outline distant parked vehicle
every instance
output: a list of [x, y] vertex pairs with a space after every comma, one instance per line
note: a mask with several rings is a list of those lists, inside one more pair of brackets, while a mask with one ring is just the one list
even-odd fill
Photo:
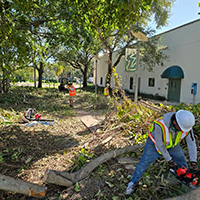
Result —
[[93, 83], [93, 77], [89, 77], [87, 80], [88, 83]]
[[58, 87], [59, 91], [65, 91], [68, 89], [66, 88], [69, 82], [68, 78], [62, 78], [60, 81], [60, 85]]
[[79, 84], [83, 84], [83, 80], [79, 79], [81, 78], [76, 78], [76, 83]]

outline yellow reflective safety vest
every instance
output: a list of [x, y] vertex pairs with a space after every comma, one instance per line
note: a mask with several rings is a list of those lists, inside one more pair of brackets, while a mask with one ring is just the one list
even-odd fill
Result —
[[108, 87], [105, 87], [104, 90], [104, 95], [107, 96], [109, 95], [109, 91]]
[[156, 149], [157, 149], [158, 153], [160, 153], [161, 155], [161, 153], [157, 147], [156, 144], [156, 142], [151, 133], [152, 132], [153, 132], [155, 124], [159, 125], [160, 126], [162, 130], [163, 136], [164, 141], [163, 141], [165, 146], [167, 149], [175, 146], [190, 132], [186, 132], [180, 131], [178, 132], [174, 142], [174, 144], [172, 138], [172, 133], [168, 131], [170, 130], [168, 128], [165, 124], [162, 117], [160, 118], [159, 118], [155, 120], [154, 119], [153, 125], [149, 128], [148, 133], [149, 138], [151, 139], [154, 144]]

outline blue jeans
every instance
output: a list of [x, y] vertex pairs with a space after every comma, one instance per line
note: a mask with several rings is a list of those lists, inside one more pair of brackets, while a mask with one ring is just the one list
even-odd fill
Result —
[[[145, 171], [149, 166], [152, 163], [162, 155], [158, 153], [153, 143], [150, 138], [148, 138], [144, 148], [143, 154], [138, 164], [137, 165], [132, 178], [131, 181], [132, 182], [135, 184], [141, 177]], [[173, 148], [169, 148], [168, 151], [173, 160], [173, 161], [177, 163], [178, 167], [185, 166], [187, 169], [188, 167], [187, 162], [185, 157], [181, 148], [178, 143], [178, 145]]]

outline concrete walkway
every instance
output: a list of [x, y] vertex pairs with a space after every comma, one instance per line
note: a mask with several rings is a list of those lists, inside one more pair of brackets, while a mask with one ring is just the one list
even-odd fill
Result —
[[151, 102], [155, 104], [160, 104], [160, 103], [164, 105], [180, 105], [180, 103], [178, 102], [172, 102], [168, 101], [164, 100], [166, 101], [162, 101], [151, 99], [145, 99], [143, 100]]

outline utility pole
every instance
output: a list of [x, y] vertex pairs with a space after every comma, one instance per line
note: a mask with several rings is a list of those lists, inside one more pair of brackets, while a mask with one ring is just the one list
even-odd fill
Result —
[[138, 97], [138, 69], [139, 65], [140, 53], [139, 54], [140, 50], [141, 41], [138, 41], [138, 42], [137, 46], [138, 44], [136, 58], [136, 63], [135, 78], [135, 88], [134, 101], [136, 104]]
[[138, 44], [136, 58], [136, 63], [135, 78], [135, 90], [134, 101], [136, 104], [138, 97], [138, 71], [139, 65], [140, 53], [140, 49], [141, 41], [148, 41], [148, 38], [141, 32], [140, 31], [136, 32], [131, 31], [132, 35], [138, 39], [137, 46]]
[[97, 95], [97, 66], [98, 60], [96, 56], [95, 57], [95, 98]]

